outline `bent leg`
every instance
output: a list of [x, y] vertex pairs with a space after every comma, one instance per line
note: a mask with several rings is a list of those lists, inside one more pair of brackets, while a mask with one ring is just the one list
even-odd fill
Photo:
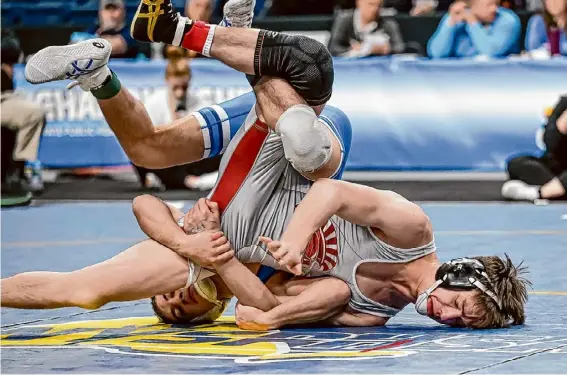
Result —
[[106, 120], [117, 137], [128, 156], [134, 164], [149, 168], [158, 169], [184, 164], [207, 158], [212, 158], [223, 153], [241, 125], [254, 103], [254, 95], [250, 93], [220, 104], [204, 108], [190, 115], [175, 121], [169, 125], [155, 127], [141, 102], [130, 94], [126, 88], [122, 87], [117, 95], [111, 98], [98, 101]]
[[188, 261], [167, 248], [152, 240], [146, 240], [129, 248], [112, 258], [100, 263], [75, 271], [63, 273], [55, 272], [28, 272], [9, 277], [1, 280], [1, 306], [28, 309], [48, 309], [74, 306], [90, 309], [95, 309], [109, 302], [129, 301], [152, 297], [152, 296], [172, 292], [186, 285], [189, 272]]
[[2, 101], [1, 109], [2, 115], [2, 123], [9, 127], [17, 131], [16, 146], [14, 152], [14, 160], [25, 161], [33, 161], [37, 159], [39, 144], [45, 121], [45, 113], [41, 107], [34, 103], [17, 95], [10, 95], [8, 98]]
[[545, 184], [554, 178], [555, 176], [549, 167], [539, 158], [531, 156], [520, 156], [510, 160], [508, 163], [507, 168], [508, 173], [511, 180], [519, 180], [531, 185], [535, 185], [539, 186]]
[[258, 115], [274, 130], [281, 136], [286, 157], [292, 164], [296, 170], [310, 180], [333, 176], [341, 163], [342, 147], [336, 135], [317, 117], [317, 113], [307, 105], [305, 101], [292, 87], [285, 79], [263, 77], [254, 88], [257, 100]]

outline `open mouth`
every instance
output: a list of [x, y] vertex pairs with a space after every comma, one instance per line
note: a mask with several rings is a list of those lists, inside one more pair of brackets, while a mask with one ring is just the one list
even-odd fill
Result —
[[187, 291], [187, 293], [186, 293], [188, 298], [191, 303], [196, 304], [198, 303], [194, 294], [195, 292], [193, 287], [191, 286], [190, 286]]

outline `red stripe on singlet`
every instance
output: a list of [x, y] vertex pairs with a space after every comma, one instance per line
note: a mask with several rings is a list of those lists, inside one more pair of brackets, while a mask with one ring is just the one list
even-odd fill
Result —
[[222, 214], [240, 188], [252, 169], [257, 157], [261, 150], [265, 140], [269, 133], [267, 125], [259, 120], [255, 120], [257, 121], [248, 129], [243, 137], [238, 143], [229, 160], [224, 171], [221, 176], [214, 191], [209, 199], [217, 203], [221, 214]]

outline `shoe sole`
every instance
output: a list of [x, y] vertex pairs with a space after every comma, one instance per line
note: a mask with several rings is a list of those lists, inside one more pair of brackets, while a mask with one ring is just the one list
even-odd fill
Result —
[[[72, 78], [66, 75], [69, 69], [69, 66], [75, 62], [91, 60], [96, 61], [108, 61], [111, 51], [111, 46], [109, 42], [103, 39], [94, 39], [75, 44], [64, 46], [52, 46], [44, 49], [33, 55], [26, 65], [25, 72], [25, 78], [29, 83], [36, 84]], [[97, 70], [107, 64], [104, 64], [88, 72], [90, 73]], [[88, 65], [92, 64], [92, 62], [85, 64]]]
[[27, 192], [27, 193], [20, 195], [9, 195], [1, 197], [1, 207], [16, 207], [29, 205], [31, 202], [33, 197], [31, 192]]

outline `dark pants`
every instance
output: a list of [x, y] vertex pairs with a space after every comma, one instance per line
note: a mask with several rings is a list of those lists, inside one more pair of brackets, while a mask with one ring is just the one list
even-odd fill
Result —
[[199, 176], [203, 174], [217, 171], [219, 168], [220, 162], [222, 155], [217, 156], [209, 159], [203, 159], [193, 163], [162, 169], [155, 169], [157, 170], [142, 168], [144, 167], [135, 166], [136, 169], [141, 182], [144, 183], [147, 173], [153, 173], [159, 177], [166, 189], [187, 189], [184, 183], [186, 176], [191, 175]]
[[510, 179], [515, 180], [520, 180], [530, 185], [540, 186], [547, 183], [556, 177], [560, 180], [565, 189], [567, 190], [567, 170], [554, 160], [548, 155], [545, 155], [541, 157], [525, 156], [520, 156], [512, 159], [508, 162], [507, 169]]

